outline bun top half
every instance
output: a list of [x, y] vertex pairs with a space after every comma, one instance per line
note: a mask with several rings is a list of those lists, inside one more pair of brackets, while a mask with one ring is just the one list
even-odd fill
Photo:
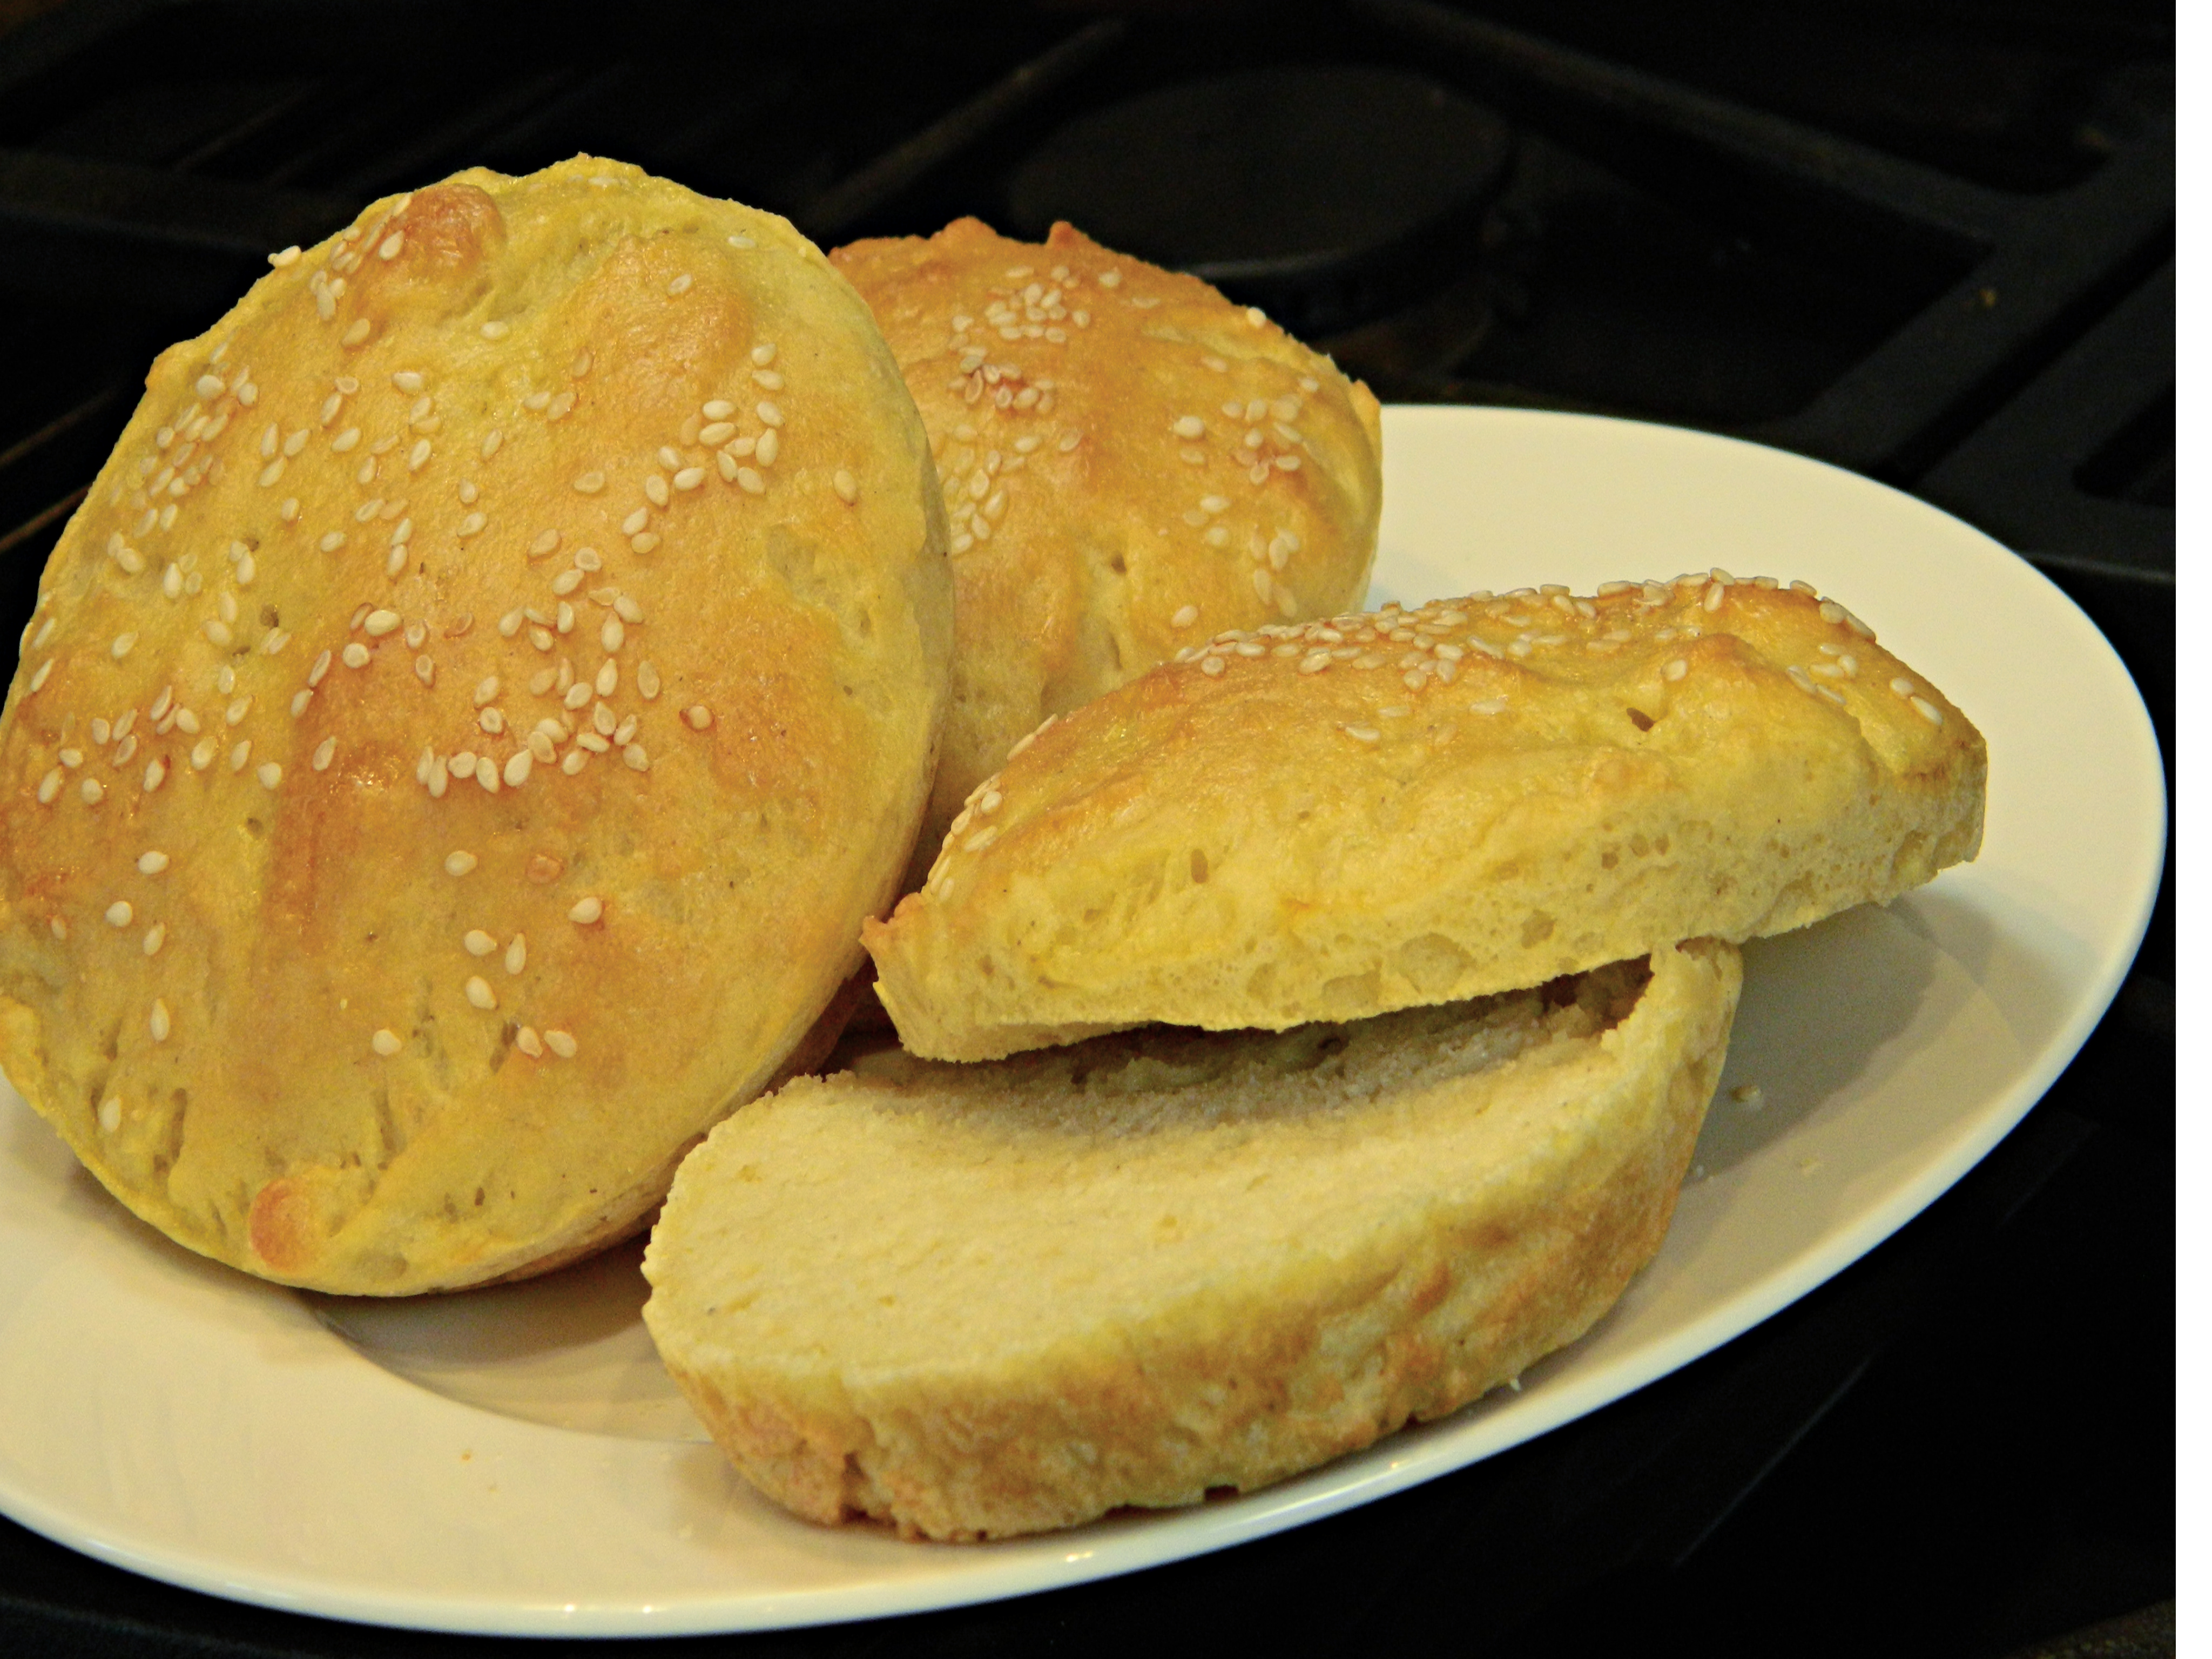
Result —
[[1061, 223], [1042, 245], [1015, 242], [965, 218], [931, 237], [855, 242], [831, 256], [872, 307], [922, 412], [947, 510], [957, 601], [953, 706], [925, 842], [933, 848], [969, 793], [1041, 719], [1074, 708], [1219, 630], [1330, 615], [1362, 604], [1375, 554], [1381, 501], [1380, 409], [1369, 391], [1255, 311], [1233, 304], [1206, 283], [1105, 249]]
[[368, 208], [350, 228], [306, 252], [289, 249], [228, 317], [156, 360], [143, 401], [44, 574], [0, 735], [0, 1065], [100, 1178], [137, 1212], [193, 1249], [270, 1278], [345, 1292], [442, 1289], [548, 1266], [634, 1225], [697, 1135], [770, 1079], [856, 963], [858, 923], [894, 895], [925, 800], [945, 699], [951, 623], [943, 508], [921, 420], [864, 302], [787, 223], [582, 156], [526, 179], [477, 170]]
[[935, 1059], [980, 1060], [1140, 1023], [1276, 1029], [1520, 988], [1698, 936], [1743, 941], [1905, 891], [1979, 849], [1987, 768], [1984, 743], [1968, 719], [1844, 606], [1802, 586], [1713, 573], [1575, 593], [1555, 586], [1223, 635], [1030, 737], [955, 819], [927, 884], [866, 933], [884, 1002], [909, 1049]]

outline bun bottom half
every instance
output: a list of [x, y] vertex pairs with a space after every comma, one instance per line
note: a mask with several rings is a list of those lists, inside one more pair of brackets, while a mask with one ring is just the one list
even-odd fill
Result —
[[892, 1052], [829, 1079], [801, 1079], [722, 1124], [682, 1169], [647, 1255], [647, 1323], [668, 1368], [737, 1468], [776, 1503], [821, 1523], [872, 1516], [910, 1536], [969, 1541], [1078, 1524], [1122, 1506], [1166, 1507], [1269, 1485], [1468, 1402], [1589, 1329], [1658, 1250], [1723, 1060], [1741, 975], [1735, 947], [1702, 939], [1529, 990], [1341, 1024], [1218, 1036], [1158, 1027], [985, 1065], [940, 1065]]

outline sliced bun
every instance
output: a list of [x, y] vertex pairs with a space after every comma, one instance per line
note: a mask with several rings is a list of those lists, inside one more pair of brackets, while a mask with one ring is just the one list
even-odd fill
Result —
[[253, 1273], [333, 1292], [446, 1289], [547, 1267], [636, 1226], [699, 1135], [784, 1068], [858, 960], [857, 926], [895, 895], [928, 788], [951, 641], [943, 511], [917, 412], [863, 302], [785, 222], [588, 157], [518, 179], [477, 170], [369, 208], [349, 230], [276, 266], [209, 333], [164, 353], [121, 442], [52, 555], [0, 728], [0, 1066], [112, 1192], [179, 1243]]
[[1841, 606], [1814, 593], [1715, 575], [1613, 586], [1588, 599], [1552, 587], [1231, 635], [1040, 730], [976, 793], [951, 827], [927, 885], [866, 933], [884, 1000], [907, 1048], [931, 1058], [975, 1060], [1158, 1019], [1214, 1029], [1279, 1028], [1525, 987], [1696, 936], [1744, 939], [1797, 927], [1863, 901], [1890, 899], [1978, 850], [1987, 762], [1984, 741], [1965, 716]]
[[1041, 246], [1012, 241], [967, 218], [931, 237], [857, 241], [830, 256], [872, 307], [923, 415], [951, 521], [957, 630], [952, 710], [914, 884], [969, 793], [1041, 719], [1088, 702], [1219, 629], [1333, 614], [1363, 603], [1375, 551], [1381, 499], [1379, 407], [1369, 392], [1255, 312], [1233, 304], [1206, 283], [1104, 249], [1063, 223]]
[[1734, 947], [1704, 940], [1538, 990], [1343, 1024], [1218, 1036], [1156, 1029], [981, 1066], [938, 1066], [891, 1053], [862, 1071], [799, 1080], [725, 1122], [683, 1168], [647, 1251], [646, 1322], [670, 1370], [737, 1467], [777, 1503], [819, 1522], [869, 1515], [931, 1539], [983, 1539], [1080, 1522], [1118, 1506], [1188, 1504], [1215, 1487], [1261, 1487], [1471, 1401], [1591, 1327], [1659, 1247], [1723, 1056], [1741, 971]]

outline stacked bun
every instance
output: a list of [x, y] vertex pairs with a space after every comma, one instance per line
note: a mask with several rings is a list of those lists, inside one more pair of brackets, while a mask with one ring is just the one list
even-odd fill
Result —
[[925, 886], [866, 935], [908, 1056], [790, 1088], [720, 1127], [681, 1175], [647, 1255], [647, 1322], [671, 1368], [736, 1464], [772, 1498], [817, 1520], [867, 1514], [930, 1538], [991, 1537], [1266, 1484], [1464, 1403], [1586, 1329], [1658, 1249], [1723, 1059], [1741, 970], [1735, 943], [1905, 890], [1978, 849], [1987, 757], [1972, 725], [1846, 610], [1807, 589], [1716, 573], [1576, 593], [1548, 587], [1226, 634], [1030, 735], [963, 805]]
[[403, 1294], [544, 1269], [641, 1224], [691, 1145], [721, 1116], [788, 1069], [859, 957], [858, 926], [894, 896], [927, 797], [946, 692], [951, 621], [943, 507], [921, 421], [863, 302], [781, 219], [694, 194], [619, 164], [583, 157], [521, 179], [477, 171], [374, 206], [323, 246], [286, 252], [229, 316], [155, 362], [143, 400], [46, 571], [0, 735], [0, 1065], [111, 1191], [179, 1242], [255, 1273], [331, 1291]]

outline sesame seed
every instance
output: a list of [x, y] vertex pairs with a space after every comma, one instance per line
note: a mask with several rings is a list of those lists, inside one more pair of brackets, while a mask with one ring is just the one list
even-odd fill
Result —
[[532, 559], [543, 557], [556, 550], [562, 538], [558, 531], [548, 528], [533, 539], [527, 550], [527, 556]]
[[342, 343], [349, 346], [356, 346], [366, 341], [371, 331], [371, 326], [368, 319], [361, 318], [349, 325], [342, 337]]
[[380, 608], [371, 611], [363, 623], [365, 631], [373, 637], [381, 637], [392, 632], [399, 627], [402, 619], [396, 612]]
[[1379, 741], [1381, 732], [1376, 728], [1362, 725], [1351, 725], [1339, 722], [1340, 727], [1348, 736], [1363, 744], [1373, 744]]
[[518, 1029], [515, 1038], [515, 1046], [519, 1051], [533, 1059], [541, 1058], [544, 1051], [544, 1045], [534, 1028], [524, 1024]]
[[167, 869], [170, 861], [167, 854], [156, 850], [150, 850], [143, 854], [137, 861], [137, 866], [141, 873], [149, 876], [159, 874]]
[[153, 1001], [149, 1015], [149, 1030], [153, 1041], [157, 1043], [165, 1042], [171, 1033], [172, 1023], [170, 1013], [164, 1000], [158, 998]]
[[1205, 424], [1200, 417], [1191, 415], [1186, 415], [1177, 418], [1173, 423], [1172, 429], [1175, 435], [1182, 439], [1195, 439], [1203, 435], [1206, 430]]
[[259, 782], [266, 788], [272, 790], [277, 787], [282, 780], [283, 768], [278, 763], [266, 762], [257, 769], [256, 775]]
[[574, 480], [572, 487], [578, 492], [588, 495], [599, 493], [605, 487], [606, 480], [604, 471], [592, 471], [580, 475]]
[[704, 469], [696, 465], [678, 470], [675, 474], [672, 481], [674, 489], [679, 491], [689, 491], [696, 489], [704, 481], [705, 476]]
[[403, 1045], [397, 1035], [387, 1028], [380, 1028], [372, 1034], [371, 1046], [374, 1053], [382, 1057], [390, 1058], [398, 1054]]
[[530, 750], [526, 748], [515, 752], [507, 762], [502, 774], [505, 783], [510, 787], [519, 787], [526, 782], [532, 770], [534, 758]]
[[572, 1059], [577, 1051], [577, 1042], [571, 1034], [564, 1030], [549, 1030], [544, 1033], [544, 1040], [547, 1048], [562, 1059]]
[[764, 425], [771, 428], [780, 428], [783, 422], [783, 416], [778, 405], [774, 402], [763, 399], [756, 404], [755, 412]]
[[466, 981], [464, 989], [467, 1000], [472, 1006], [483, 1011], [495, 1010], [498, 1006], [495, 995], [489, 983], [481, 976], [471, 975]]
[[1662, 669], [1663, 678], [1671, 682], [1680, 681], [1686, 675], [1688, 665], [1685, 659], [1678, 658], [1668, 661]]
[[684, 720], [695, 730], [706, 730], [712, 723], [712, 713], [703, 705], [694, 705], [684, 711]]
[[1944, 723], [1944, 715], [1938, 707], [1923, 696], [1914, 696], [1910, 698], [1911, 705], [1921, 715], [1933, 725], [1941, 727]]
[[267, 256], [268, 263], [273, 267], [280, 269], [288, 267], [300, 258], [301, 249], [296, 244]]
[[418, 371], [403, 370], [395, 373], [392, 377], [392, 384], [398, 390], [410, 396], [422, 392], [424, 384], [423, 377]]
[[[457, 850], [449, 854], [444, 861], [445, 871], [450, 876], [458, 878], [471, 872], [477, 866], [477, 860], [475, 854], [464, 851]], [[456, 755], [455, 761], [461, 757]], [[459, 770], [457, 765], [453, 769]]]
[[502, 433], [495, 428], [487, 434], [480, 446], [480, 455], [484, 459], [489, 459], [497, 453], [502, 441]]
[[495, 341], [506, 338], [510, 331], [510, 325], [504, 321], [495, 319], [485, 322], [481, 326], [479, 331], [483, 338]]
[[156, 923], [146, 932], [142, 940], [142, 953], [150, 958], [158, 954], [166, 939], [166, 924]]
[[679, 296], [689, 289], [692, 284], [692, 278], [688, 273], [673, 278], [667, 286], [667, 292], [672, 296]]
[[857, 481], [849, 471], [839, 469], [833, 475], [833, 489], [840, 499], [849, 506], [856, 502], [858, 493]]
[[112, 927], [118, 929], [128, 927], [133, 918], [133, 908], [128, 901], [118, 900], [110, 905], [104, 913], [106, 921]]

